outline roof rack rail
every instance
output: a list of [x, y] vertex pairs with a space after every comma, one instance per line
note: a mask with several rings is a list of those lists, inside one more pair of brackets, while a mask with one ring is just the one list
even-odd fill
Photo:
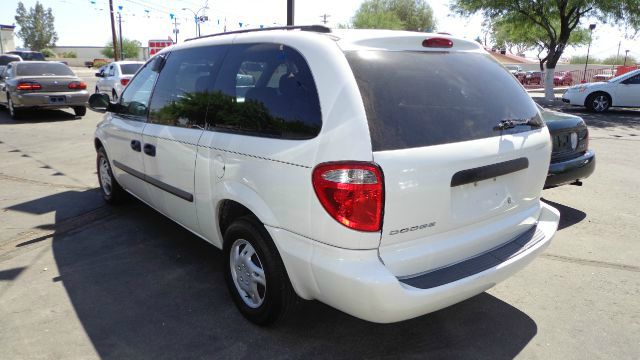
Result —
[[246, 33], [253, 32], [267, 31], [278, 30], [296, 30], [316, 32], [323, 33], [331, 33], [331, 29], [325, 26], [321, 25], [303, 25], [299, 26], [290, 26], [270, 27], [250, 29], [232, 31], [201, 36], [184, 40], [184, 42], [198, 39], [218, 36], [232, 34]]

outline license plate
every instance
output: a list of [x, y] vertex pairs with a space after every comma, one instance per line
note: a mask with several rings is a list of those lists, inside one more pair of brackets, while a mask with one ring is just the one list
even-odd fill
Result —
[[66, 101], [66, 97], [64, 96], [50, 96], [49, 99], [49, 103], [54, 104], [58, 104], [65, 103]]

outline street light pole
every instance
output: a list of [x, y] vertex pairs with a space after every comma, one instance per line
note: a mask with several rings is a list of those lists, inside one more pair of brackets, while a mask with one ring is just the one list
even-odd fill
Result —
[[625, 50], [625, 54], [624, 65], [622, 66], [626, 66], [626, 63], [629, 50]]
[[589, 42], [588, 49], [583, 76], [582, 83], [584, 83], [585, 82], [588, 63], [589, 58], [590, 48], [592, 40], [592, 33], [595, 28], [596, 28], [596, 24], [590, 24], [589, 26], [590, 34], [590, 38]]
[[208, 5], [206, 2], [204, 6], [197, 11], [194, 11], [188, 8], [182, 8], [183, 11], [187, 10], [193, 13], [196, 27], [196, 36], [200, 38], [201, 33], [200, 32], [200, 19], [199, 14], [202, 10], [209, 9]]

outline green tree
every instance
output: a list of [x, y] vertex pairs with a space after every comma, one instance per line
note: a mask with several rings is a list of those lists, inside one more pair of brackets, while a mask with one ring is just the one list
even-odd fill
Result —
[[352, 20], [354, 28], [385, 29], [390, 29], [416, 31], [434, 31], [436, 24], [432, 8], [423, 0], [367, 0], [362, 3], [360, 7], [356, 12]]
[[[587, 59], [586, 55], [574, 55], [569, 59], [569, 63], [572, 64], [585, 64], [587, 60]], [[589, 63], [592, 64], [603, 64], [602, 60], [592, 56], [589, 56]]]
[[540, 0], [454, 0], [451, 5], [452, 9], [463, 16], [481, 12], [485, 18], [498, 19], [504, 22], [530, 29], [540, 36], [538, 41], [546, 53], [540, 60], [541, 65], [546, 66], [545, 97], [549, 100], [554, 99], [552, 77], [557, 63], [567, 46], [571, 45], [571, 35], [586, 17], [597, 19], [601, 22], [624, 25], [636, 30], [640, 30], [640, 0], [558, 0], [554, 1]]
[[[626, 55], [622, 54], [620, 56], [612, 55], [606, 58], [601, 61], [602, 64], [613, 65], [623, 65], [625, 61], [625, 56]], [[631, 56], [627, 56], [626, 61], [626, 65], [633, 65], [637, 63], [635, 57]], [[591, 62], [591, 57], [590, 59], [590, 64]]]
[[22, 39], [24, 46], [35, 51], [39, 51], [46, 48], [55, 46], [58, 37], [54, 27], [54, 17], [51, 8], [45, 9], [40, 2], [36, 2], [35, 6], [27, 10], [22, 2], [19, 1], [15, 17], [16, 22], [20, 29], [17, 33], [17, 36]]
[[[125, 38], [122, 42], [123, 52], [122, 59], [134, 59], [138, 58], [139, 49], [142, 45], [140, 41], [136, 40], [130, 40]], [[104, 56], [108, 58], [114, 58], [113, 45], [112, 41], [109, 41], [101, 51]]]

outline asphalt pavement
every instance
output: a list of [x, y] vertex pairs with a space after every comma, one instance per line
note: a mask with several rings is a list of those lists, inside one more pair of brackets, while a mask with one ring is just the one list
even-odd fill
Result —
[[[543, 191], [543, 199], [561, 211], [560, 229], [548, 250], [523, 271], [485, 293], [438, 312], [396, 324], [381, 325], [365, 322], [314, 301], [300, 303], [291, 321], [274, 328], [262, 328], [249, 324], [238, 314], [224, 286], [221, 252], [136, 200], [117, 207], [105, 206], [98, 193], [92, 133], [102, 115], [91, 112], [79, 119], [69, 111], [33, 112], [22, 121], [12, 121], [4, 110], [0, 114], [0, 359], [60, 359], [291, 358], [352, 359], [357, 358], [582, 359], [637, 359], [640, 349], [640, 173], [637, 155], [640, 150], [640, 110], [621, 109], [597, 116], [579, 108], [559, 108], [584, 117], [590, 127], [590, 147], [596, 150], [597, 170], [582, 186], [565, 186]], [[96, 86], [90, 70], [83, 73], [90, 89]]]

